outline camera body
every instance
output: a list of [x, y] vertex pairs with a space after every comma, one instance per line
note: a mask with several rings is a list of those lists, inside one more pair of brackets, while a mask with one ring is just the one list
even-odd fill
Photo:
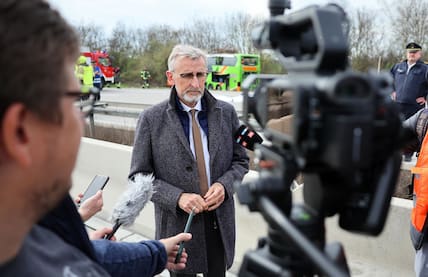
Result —
[[[383, 228], [401, 165], [401, 140], [402, 125], [398, 110], [389, 96], [392, 91], [392, 79], [389, 74], [372, 72], [365, 74], [354, 72], [348, 68], [347, 21], [345, 12], [338, 5], [313, 6], [285, 15], [278, 14], [279, 1], [270, 1], [270, 7], [275, 7], [275, 11], [271, 10], [272, 18], [262, 26], [255, 29], [253, 41], [258, 48], [274, 50], [280, 60], [288, 70], [288, 75], [253, 75], [246, 78], [243, 84], [244, 105], [243, 109], [244, 121], [254, 129], [262, 129], [271, 145], [255, 145], [256, 163], [259, 167], [261, 178], [253, 184], [242, 184], [237, 188], [238, 198], [252, 210], [261, 211], [266, 218], [270, 218], [264, 204], [267, 199], [274, 203], [282, 213], [307, 235], [315, 230], [323, 236], [324, 217], [339, 214], [339, 226], [346, 230], [378, 236]], [[314, 225], [302, 227], [291, 203], [290, 185], [300, 172], [304, 180], [304, 206], [313, 213]], [[278, 225], [268, 222], [272, 226], [268, 240], [270, 247], [284, 243], [286, 235], [278, 236]], [[249, 89], [254, 82], [260, 84], [253, 92]], [[277, 259], [279, 255], [277, 250], [268, 260]], [[321, 236], [318, 248], [322, 249], [324, 238]], [[281, 256], [290, 250], [281, 249]]]

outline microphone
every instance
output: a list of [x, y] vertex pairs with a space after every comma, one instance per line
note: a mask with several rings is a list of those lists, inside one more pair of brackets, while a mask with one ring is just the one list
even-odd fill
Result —
[[129, 226], [133, 224], [135, 220], [138, 216], [145, 205], [151, 198], [153, 193], [153, 189], [152, 184], [154, 179], [152, 174], [146, 175], [141, 174], [143, 173], [138, 173], [133, 176], [133, 180], [130, 179], [128, 182], [127, 190], [123, 192], [118, 201], [115, 205], [112, 212], [111, 221], [115, 223], [113, 227], [113, 231], [104, 238], [110, 240], [113, 236], [120, 226]]
[[235, 133], [234, 136], [235, 141], [239, 144], [252, 151], [254, 150], [254, 147], [255, 143], [261, 144], [263, 141], [262, 137], [253, 130], [247, 126], [245, 125], [241, 125]]

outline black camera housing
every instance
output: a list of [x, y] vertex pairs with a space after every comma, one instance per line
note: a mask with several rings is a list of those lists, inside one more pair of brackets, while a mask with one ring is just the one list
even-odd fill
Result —
[[[322, 7], [312, 6], [286, 16], [277, 16], [264, 26], [264, 30], [255, 40], [257, 45], [267, 45], [261, 37], [268, 31], [270, 45], [283, 60], [289, 71], [288, 76], [264, 75], [254, 75], [247, 78], [244, 83], [244, 121], [251, 126], [249, 116], [253, 115], [264, 131], [266, 136], [279, 148], [286, 147], [291, 149], [301, 172], [320, 175], [320, 180], [325, 189], [343, 191], [341, 199], [336, 199], [336, 207], [332, 205], [325, 211], [328, 216], [339, 212], [341, 216], [353, 216], [352, 220], [341, 218], [341, 227], [348, 230], [362, 232], [375, 235], [379, 234], [383, 227], [397, 175], [390, 176], [388, 183], [381, 182], [383, 173], [387, 168], [387, 162], [394, 153], [399, 153], [399, 137], [401, 122], [398, 112], [389, 95], [392, 90], [391, 77], [386, 73], [373, 73], [364, 74], [353, 72], [347, 68], [347, 50], [344, 17], [343, 11], [334, 5]], [[268, 123], [273, 117], [270, 110], [270, 101], [283, 91], [292, 92], [291, 113], [293, 117], [293, 125], [291, 133], [285, 133], [269, 128]], [[378, 190], [389, 191], [381, 203], [375, 203]], [[247, 88], [258, 80], [261, 84], [251, 96]], [[380, 217], [369, 221], [371, 212]], [[355, 217], [355, 212], [361, 216]], [[384, 185], [388, 188], [377, 187]]]

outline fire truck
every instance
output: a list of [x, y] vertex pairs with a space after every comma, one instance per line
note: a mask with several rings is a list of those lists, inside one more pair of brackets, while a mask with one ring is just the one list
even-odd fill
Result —
[[102, 86], [104, 87], [106, 83], [110, 83], [113, 84], [115, 80], [115, 77], [114, 68], [112, 65], [111, 60], [108, 54], [105, 50], [100, 51], [100, 50], [90, 52], [88, 48], [82, 47], [81, 51], [81, 55], [86, 56], [84, 57], [90, 58], [91, 62], [94, 61], [96, 65], [100, 68], [102, 75]]

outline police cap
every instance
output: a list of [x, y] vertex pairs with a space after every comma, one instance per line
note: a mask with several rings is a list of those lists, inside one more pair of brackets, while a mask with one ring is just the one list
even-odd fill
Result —
[[406, 50], [410, 52], [414, 52], [422, 50], [422, 47], [418, 44], [414, 42], [412, 42], [408, 44], [407, 43]]

